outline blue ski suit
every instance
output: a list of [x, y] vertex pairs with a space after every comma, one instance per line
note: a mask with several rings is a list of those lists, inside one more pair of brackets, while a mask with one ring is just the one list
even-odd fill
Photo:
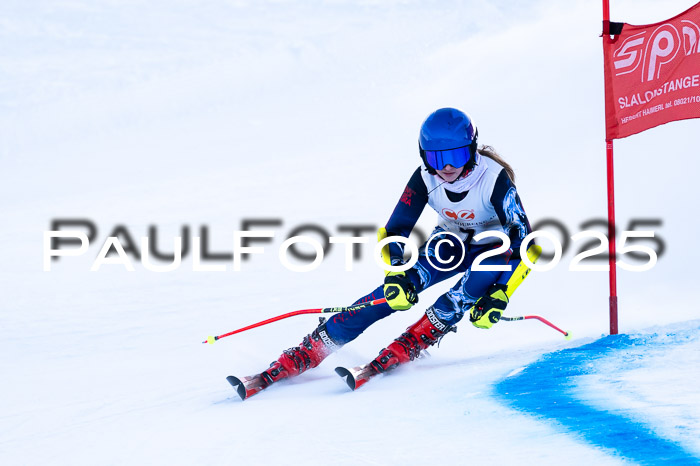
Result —
[[[420, 246], [418, 262], [405, 273], [419, 292], [454, 276], [462, 274], [458, 281], [433, 304], [434, 312], [447, 325], [455, 325], [493, 283], [506, 283], [520, 261], [519, 251], [522, 241], [532, 230], [515, 187], [502, 166], [490, 158], [478, 155], [475, 169], [466, 176], [448, 184], [437, 175], [431, 175], [422, 167], [417, 168], [410, 179], [386, 226], [388, 235], [408, 237], [427, 204], [438, 213], [438, 224], [432, 234], [438, 237]], [[326, 324], [328, 334], [335, 342], [342, 345], [355, 339], [373, 323], [395, 312], [387, 303], [360, 310], [335, 314]], [[472, 271], [471, 267], [478, 255], [503, 244], [498, 238], [490, 237], [477, 242], [472, 238], [482, 231], [501, 231], [510, 238], [510, 250], [482, 261], [483, 265], [511, 265], [511, 271]], [[403, 244], [391, 242], [390, 249], [392, 265], [403, 263]], [[359, 303], [384, 297], [382, 284], [375, 290], [355, 301]], [[442, 237], [453, 240], [451, 244], [443, 242], [439, 247], [439, 258], [452, 258], [444, 263], [437, 260], [435, 246]], [[447, 234], [452, 233], [461, 239], [464, 249], [457, 242], [455, 236]]]

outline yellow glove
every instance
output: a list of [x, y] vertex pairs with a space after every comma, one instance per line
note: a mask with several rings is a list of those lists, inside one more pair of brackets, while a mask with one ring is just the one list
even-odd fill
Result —
[[494, 284], [489, 289], [485, 295], [478, 299], [470, 311], [470, 320], [476, 328], [489, 329], [500, 320], [502, 313], [505, 309], [509, 301], [508, 295], [506, 293], [507, 286], [502, 284]]
[[406, 310], [418, 302], [418, 296], [414, 285], [406, 275], [405, 272], [388, 272], [384, 282], [384, 295], [390, 307], [396, 310]]

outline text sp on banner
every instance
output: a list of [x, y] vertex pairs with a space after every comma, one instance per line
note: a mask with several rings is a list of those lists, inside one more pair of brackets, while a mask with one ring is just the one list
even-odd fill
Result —
[[668, 20], [649, 25], [637, 26], [612, 22], [609, 31], [615, 35], [604, 34], [606, 140], [623, 138], [671, 121], [700, 117], [700, 2], [686, 11]]

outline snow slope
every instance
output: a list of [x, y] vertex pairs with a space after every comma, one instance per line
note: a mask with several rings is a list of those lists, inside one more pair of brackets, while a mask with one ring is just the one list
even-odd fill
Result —
[[[661, 218], [666, 251], [652, 271], [619, 274], [622, 337], [598, 339], [607, 332], [607, 275], [568, 272], [572, 249], [553, 271], [529, 276], [508, 307], [513, 315], [538, 313], [575, 334], [571, 343], [535, 321], [504, 323], [487, 332], [464, 323], [426, 358], [350, 393], [332, 368], [368, 362], [445, 290], [429, 289], [415, 308], [379, 322], [320, 367], [241, 404], [224, 377], [258, 372], [317, 325], [315, 316], [296, 317], [208, 345], [201, 340], [293, 309], [346, 305], [376, 286], [383, 276], [369, 258], [369, 243], [351, 273], [344, 270], [342, 249], [336, 246], [316, 271], [294, 274], [280, 265], [276, 250], [294, 228], [310, 222], [338, 235], [342, 224], [382, 225], [419, 160], [414, 141], [422, 118], [440, 105], [463, 107], [478, 121], [481, 141], [495, 145], [516, 168], [518, 187], [531, 220], [558, 217], [573, 234], [584, 221], [605, 216], [599, 4], [593, 1], [553, 2], [312, 2], [24, 2], [7, 0], [0, 9], [0, 464], [190, 464], [195, 462], [419, 464], [438, 459], [453, 464], [573, 463], [698, 462], [698, 308], [688, 303], [697, 282], [694, 266], [700, 258], [687, 235], [700, 227], [700, 218], [686, 213], [697, 167], [695, 121], [678, 122], [616, 143], [618, 219]], [[233, 232], [253, 218], [280, 219], [273, 241], [235, 273], [229, 260], [226, 272], [194, 272], [190, 253], [176, 272], [152, 273], [135, 261], [134, 273], [112, 264], [89, 270], [108, 234], [122, 224], [137, 242], [154, 225], [160, 250], [171, 251], [173, 238], [187, 225], [193, 234], [208, 226], [212, 251], [231, 253]], [[51, 272], [42, 271], [43, 233], [59, 218], [83, 218], [95, 222], [98, 234], [85, 255], [53, 261]], [[680, 12], [693, 2], [620, 1], [613, 4], [613, 16], [635, 23], [653, 22]], [[643, 431], [654, 447], [642, 458], [630, 453], [630, 442], [606, 442], [606, 428], [578, 423], [594, 413], [610, 413], [622, 438]], [[561, 397], [581, 408], [572, 419], [536, 403]], [[419, 223], [428, 232], [434, 222], [434, 214], [426, 213]], [[526, 395], [551, 386], [552, 391], [532, 401]]]
[[697, 394], [696, 369], [700, 346], [699, 321], [691, 321], [680, 325], [654, 329], [642, 334], [607, 336], [585, 345], [549, 353], [533, 364], [509, 376], [495, 385], [495, 393], [514, 408], [554, 423], [583, 441], [598, 446], [611, 454], [642, 464], [698, 464], [700, 451]]

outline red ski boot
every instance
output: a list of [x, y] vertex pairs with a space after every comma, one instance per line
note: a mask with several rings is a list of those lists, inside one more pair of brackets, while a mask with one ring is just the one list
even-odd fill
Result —
[[399, 337], [386, 348], [381, 351], [379, 355], [370, 364], [377, 372], [381, 373], [389, 371], [400, 365], [413, 360], [418, 357], [421, 351], [435, 344], [447, 333], [456, 329], [447, 325], [438, 318], [434, 311], [434, 307], [430, 307], [419, 321], [411, 326]]
[[335, 369], [336, 373], [344, 379], [352, 391], [363, 385], [375, 375], [389, 371], [404, 363], [411, 361], [420, 355], [421, 351], [438, 342], [447, 332], [456, 331], [456, 327], [447, 324], [441, 321], [435, 313], [434, 308], [430, 307], [417, 323], [412, 325], [399, 337], [386, 348], [382, 350], [377, 358], [367, 364], [350, 369], [339, 367]]
[[300, 345], [284, 351], [282, 355], [275, 361], [271, 364], [269, 368], [261, 373], [261, 375], [266, 384], [269, 385], [282, 379], [298, 375], [311, 368], [317, 367], [326, 357], [340, 347], [331, 339], [326, 330], [325, 319], [322, 319], [320, 325], [310, 334], [304, 337]]

